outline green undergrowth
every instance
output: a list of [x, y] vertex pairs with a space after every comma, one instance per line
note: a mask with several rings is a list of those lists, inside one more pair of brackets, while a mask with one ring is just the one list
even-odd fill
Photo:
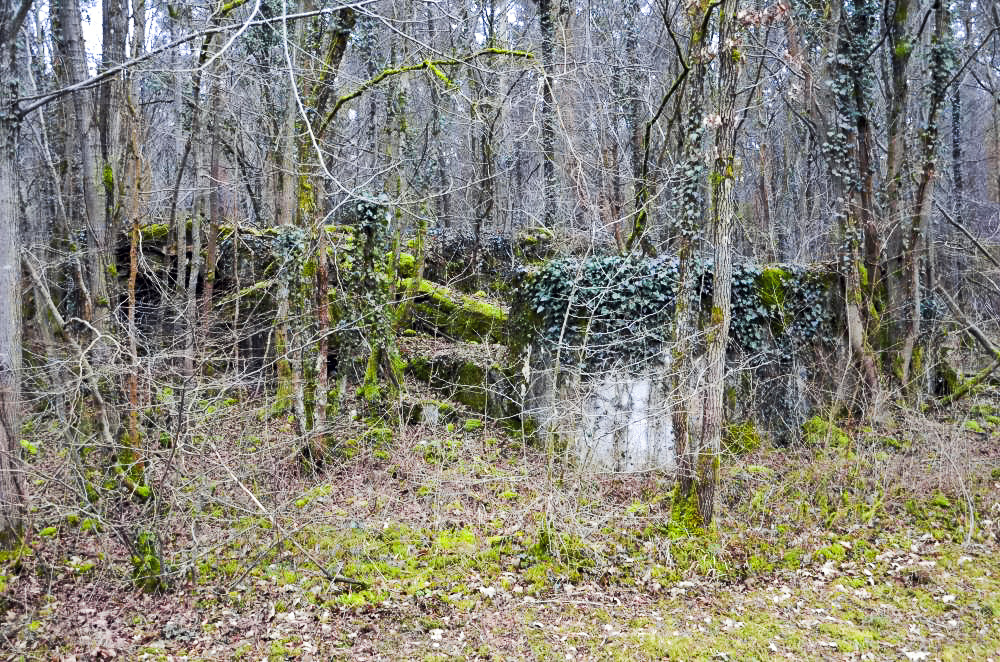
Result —
[[[894, 649], [919, 650], [909, 637], [912, 623], [926, 640], [936, 631], [955, 633], [937, 658], [980, 659], [987, 650], [972, 635], [997, 623], [996, 559], [997, 466], [993, 454], [962, 456], [954, 464], [969, 468], [958, 483], [944, 469], [940, 448], [921, 438], [918, 425], [878, 428], [822, 415], [806, 422], [801, 443], [775, 447], [752, 422], [735, 422], [726, 429], [713, 522], [706, 530], [676, 508], [671, 474], [609, 475], [578, 474], [569, 458], [552, 456], [464, 406], [415, 393], [399, 419], [336, 420], [331, 458], [320, 467], [302, 462], [295, 448], [283, 465], [243, 476], [243, 491], [219, 473], [203, 482], [182, 515], [199, 530], [198, 546], [183, 547], [164, 535], [135, 540], [135, 553], [122, 559], [115, 580], [149, 591], [192, 592], [200, 610], [252, 610], [265, 601], [277, 613], [389, 614], [400, 623], [419, 616], [422, 635], [486, 613], [519, 611], [528, 623], [547, 622], [538, 605], [613, 604], [602, 597], [569, 598], [579, 593], [643, 596], [636, 604], [664, 606], [655, 616], [630, 616], [621, 624], [612, 611], [589, 610], [576, 630], [521, 628], [534, 657], [556, 654], [560, 637], [599, 658], [615, 657], [574, 632], [606, 633], [605, 624], [623, 631], [613, 639], [623, 659], [711, 659], [716, 652], [734, 659], [827, 659]], [[79, 584], [107, 577], [115, 562], [78, 552], [109, 533], [83, 526], [89, 510], [37, 514], [28, 546], [20, 557], [0, 557], [0, 587], [44, 558], [39, 577], [57, 567], [63, 581]], [[274, 420], [270, 431], [252, 429], [237, 445], [244, 457], [257, 457], [282, 427]], [[281, 638], [267, 641], [276, 659], [297, 654], [299, 643]], [[731, 609], [720, 596], [758, 597], [763, 608]], [[687, 621], [685, 614], [714, 600], [712, 623]], [[952, 442], [951, 453], [970, 441], [984, 445], [989, 441], [972, 431]], [[216, 416], [237, 415], [236, 403], [218, 408]], [[780, 587], [806, 586], [793, 601]], [[901, 627], [903, 613], [915, 618]]]

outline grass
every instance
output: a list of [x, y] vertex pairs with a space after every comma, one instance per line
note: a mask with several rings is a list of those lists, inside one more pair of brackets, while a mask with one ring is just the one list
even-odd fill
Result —
[[[462, 659], [759, 659], [905, 659], [905, 652], [927, 652], [932, 660], [1000, 657], [997, 450], [990, 440], [955, 423], [922, 420], [909, 429], [877, 431], [838, 427], [850, 442], [832, 438], [800, 447], [774, 448], [765, 442], [726, 459], [717, 498], [716, 521], [709, 535], [694, 536], [670, 526], [670, 475], [577, 475], [568, 462], [553, 476], [542, 453], [486, 420], [471, 435], [439, 425], [376, 425], [392, 443], [375, 443], [358, 422], [342, 421], [344, 437], [359, 440], [354, 453], [317, 470], [304, 464], [281, 420], [261, 426], [253, 410], [234, 407], [214, 415], [218, 428], [203, 431], [220, 452], [186, 456], [188, 481], [164, 491], [173, 500], [158, 527], [173, 585], [168, 595], [142, 595], [130, 587], [128, 552], [113, 535], [115, 523], [94, 504], [80, 514], [102, 521], [100, 531], [65, 525], [66, 512], [39, 508], [34, 514], [37, 531], [21, 554], [1, 558], [12, 641], [25, 657], [43, 658], [88, 653], [100, 630], [117, 655], [130, 659], [188, 656], [194, 659]], [[46, 470], [44, 449], [33, 466], [40, 476]]]

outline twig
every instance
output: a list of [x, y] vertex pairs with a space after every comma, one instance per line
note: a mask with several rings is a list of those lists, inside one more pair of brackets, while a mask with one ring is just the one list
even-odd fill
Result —
[[296, 540], [282, 528], [273, 514], [265, 508], [257, 498], [232, 471], [215, 446], [211, 446], [221, 465], [227, 472], [232, 479], [249, 497], [254, 504], [268, 519], [274, 528], [279, 531], [284, 539], [289, 541], [312, 563], [320, 570], [329, 581], [347, 584], [364, 588], [368, 588], [368, 584], [362, 581], [346, 577], [339, 574], [343, 566], [332, 573], [325, 568]]
[[977, 325], [967, 318], [958, 305], [939, 283], [933, 288], [942, 298], [951, 312], [958, 321], [965, 326], [965, 331], [975, 339], [991, 356], [994, 360], [991, 364], [963, 383], [957, 390], [938, 401], [938, 406], [946, 406], [965, 396], [974, 388], [995, 372], [1000, 366], [1000, 352], [981, 329]]
[[942, 286], [938, 282], [934, 289], [943, 299], [951, 312], [959, 322], [965, 326], [968, 333], [979, 342], [980, 345], [994, 358], [1000, 360], [1000, 352], [981, 329], [974, 323], [968, 319], [957, 304]]
[[949, 223], [958, 229], [983, 253], [985, 257], [997, 267], [1000, 268], [1000, 261], [985, 248], [978, 239], [974, 237], [968, 229], [962, 224], [951, 216], [942, 206], [938, 201], [934, 201], [938, 209]]

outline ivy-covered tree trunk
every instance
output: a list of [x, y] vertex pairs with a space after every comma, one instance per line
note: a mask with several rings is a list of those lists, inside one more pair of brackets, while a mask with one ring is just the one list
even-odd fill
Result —
[[831, 62], [828, 106], [833, 109], [833, 121], [824, 122], [826, 139], [824, 152], [831, 175], [830, 179], [836, 204], [835, 216], [840, 234], [839, 261], [844, 290], [845, 317], [851, 354], [860, 374], [866, 397], [879, 389], [877, 362], [869, 341], [863, 311], [874, 310], [874, 306], [865, 306], [864, 285], [874, 275], [866, 269], [862, 249], [866, 228], [869, 234], [875, 230], [864, 226], [862, 219], [871, 217], [871, 181], [867, 121], [863, 116], [869, 112], [871, 92], [871, 72], [867, 60], [877, 6], [870, 0], [849, 8], [841, 8], [833, 20], [836, 31], [831, 40], [837, 56]]
[[402, 384], [402, 361], [395, 340], [392, 310], [389, 305], [388, 287], [385, 281], [389, 270], [386, 261], [387, 228], [390, 214], [379, 204], [367, 201], [357, 203], [355, 221], [356, 269], [358, 306], [369, 350], [369, 354], [362, 387], [362, 395], [365, 401], [372, 405], [383, 405], [394, 398]]
[[[691, 410], [694, 404], [697, 384], [691, 382], [697, 373], [694, 364], [695, 338], [699, 308], [699, 298], [696, 286], [693, 258], [694, 238], [702, 221], [704, 205], [696, 172], [701, 166], [703, 128], [700, 124], [701, 109], [699, 93], [688, 110], [690, 119], [685, 125], [688, 130], [685, 136], [686, 162], [694, 174], [686, 179], [681, 199], [681, 220], [677, 242], [678, 270], [672, 338], [673, 344], [670, 369], [673, 398], [671, 415], [678, 477], [673, 500], [672, 517], [684, 526], [699, 525], [698, 519], [691, 523], [689, 506], [694, 493], [697, 470], [698, 439], [691, 431]], [[703, 67], [694, 78], [699, 88]]]
[[538, 10], [541, 43], [543, 72], [542, 83], [541, 128], [543, 195], [543, 211], [542, 222], [545, 227], [552, 227], [556, 221], [557, 184], [555, 152], [556, 126], [554, 95], [553, 89], [556, 33], [554, 17], [554, 9], [552, 0], [535, 0]]
[[923, 366], [923, 348], [918, 346], [921, 334], [921, 314], [924, 297], [924, 284], [933, 285], [933, 241], [929, 219], [933, 202], [939, 142], [938, 116], [945, 101], [954, 66], [954, 46], [951, 42], [950, 15], [945, 0], [934, 0], [935, 29], [931, 46], [931, 82], [926, 124], [920, 134], [920, 169], [909, 222], [909, 230], [904, 249], [902, 265], [905, 278], [904, 290], [906, 305], [900, 316], [904, 323], [901, 347], [893, 362], [902, 386], [911, 399], [922, 393], [919, 382]]
[[[275, 156], [277, 168], [277, 219], [284, 235], [285, 230], [291, 231], [299, 214], [299, 201], [302, 178], [298, 172], [300, 148], [296, 135], [298, 113], [296, 81], [292, 79], [286, 82], [285, 103], [282, 113], [280, 135]], [[276, 316], [273, 339], [277, 383], [272, 413], [278, 415], [292, 409], [294, 399], [293, 366], [289, 352], [290, 285], [287, 271], [278, 274], [275, 293]], [[299, 50], [290, 46], [302, 44], [305, 22], [296, 21], [293, 35], [284, 35], [289, 42], [288, 57], [292, 59]], [[280, 256], [286, 262], [285, 267], [289, 267], [290, 254]], [[295, 63], [293, 58], [288, 64]]]
[[741, 174], [735, 155], [736, 147], [738, 86], [743, 59], [736, 15], [739, 0], [724, 0], [719, 11], [719, 60], [717, 72], [716, 105], [718, 112], [718, 126], [715, 132], [715, 158], [711, 178], [711, 219], [714, 250], [714, 265], [712, 306], [707, 328], [706, 347], [707, 369], [701, 441], [696, 465], [695, 490], [700, 521], [706, 526], [712, 522], [715, 489], [718, 483], [722, 433], [724, 380], [731, 314], [731, 298], [733, 267], [732, 237], [737, 211], [735, 193], [736, 180]]
[[[700, 309], [700, 298], [696, 281], [694, 258], [695, 243], [704, 222], [704, 137], [705, 133], [703, 96], [707, 67], [700, 27], [709, 20], [709, 16], [696, 12], [689, 16], [692, 37], [688, 47], [688, 57], [691, 68], [687, 83], [687, 95], [678, 101], [686, 119], [681, 125], [681, 142], [683, 153], [681, 164], [681, 183], [678, 200], [675, 248], [678, 258], [678, 280], [676, 288], [674, 324], [671, 336], [673, 341], [670, 370], [673, 397], [671, 414], [674, 437], [674, 449], [677, 460], [677, 481], [673, 497], [672, 518], [677, 524], [686, 528], [701, 528], [702, 522], [698, 509], [690, 506], [697, 501], [698, 454], [700, 447], [699, 429], [692, 429], [692, 415], [699, 387], [695, 365], [697, 322]], [[639, 212], [629, 244], [636, 240], [643, 229]]]

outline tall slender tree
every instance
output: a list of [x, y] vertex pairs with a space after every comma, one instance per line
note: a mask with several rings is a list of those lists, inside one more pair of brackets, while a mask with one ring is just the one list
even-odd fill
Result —
[[30, 0], [3, 0], [0, 4], [0, 545], [9, 546], [18, 540], [22, 531], [25, 492], [22, 475], [19, 468], [21, 356], [21, 255], [20, 212], [18, 202], [18, 141], [21, 118], [18, 107], [18, 47], [21, 27], [32, 4]]

